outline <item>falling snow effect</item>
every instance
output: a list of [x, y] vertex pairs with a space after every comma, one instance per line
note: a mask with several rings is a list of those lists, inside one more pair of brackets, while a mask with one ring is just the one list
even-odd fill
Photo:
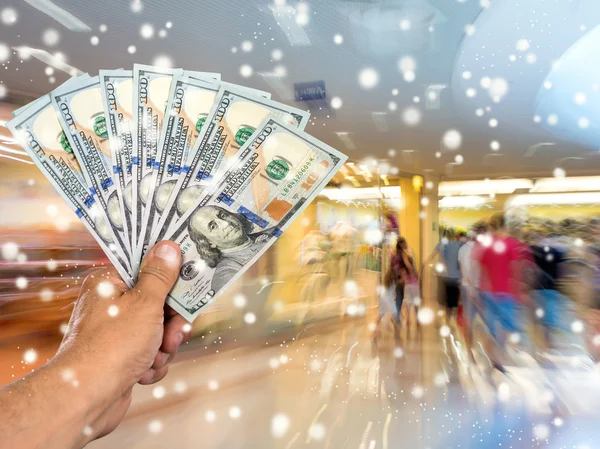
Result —
[[148, 431], [153, 434], [157, 434], [161, 433], [163, 429], [163, 425], [161, 421], [159, 420], [152, 420], [148, 425]]
[[18, 14], [17, 12], [14, 8], [10, 7], [5, 7], [0, 13], [0, 20], [4, 26], [10, 26], [16, 23], [18, 19]]
[[247, 298], [243, 295], [239, 294], [235, 296], [233, 300], [236, 308], [241, 309], [245, 307], [247, 303]]
[[412, 127], [418, 125], [421, 121], [421, 112], [418, 108], [414, 107], [408, 107], [403, 111], [402, 115], [402, 119], [405, 124]]
[[461, 146], [462, 142], [462, 136], [460, 132], [452, 129], [445, 132], [442, 138], [443, 145], [450, 150], [456, 150]]
[[2, 43], [0, 43], [0, 64], [9, 60], [11, 55], [10, 48], [6, 45]]
[[154, 27], [151, 25], [146, 23], [141, 26], [140, 30], [140, 34], [142, 38], [147, 39], [151, 39], [154, 35]]
[[25, 289], [28, 285], [28, 280], [26, 277], [20, 276], [15, 281], [15, 286], [19, 289], [21, 290]]
[[16, 260], [20, 250], [19, 245], [13, 242], [7, 242], [3, 244], [2, 245], [2, 256], [3, 260], [8, 261], [12, 261]]
[[50, 28], [46, 30], [45, 30], [42, 35], [42, 40], [45, 46], [51, 47], [55, 46], [59, 43], [60, 39], [60, 35], [58, 31], [56, 29]]
[[343, 103], [341, 98], [339, 97], [333, 97], [331, 100], [331, 107], [334, 109], [339, 109], [342, 107]]
[[372, 89], [378, 84], [379, 80], [379, 74], [375, 69], [371, 68], [364, 68], [359, 72], [358, 79], [359, 84], [362, 88], [367, 89]]
[[290, 420], [288, 416], [284, 414], [277, 414], [272, 418], [271, 425], [271, 433], [274, 438], [282, 438], [286, 434], [289, 429], [290, 425]]
[[32, 349], [29, 349], [24, 353], [23, 358], [24, 362], [28, 364], [30, 364], [35, 363], [38, 358], [38, 355], [36, 351]]
[[153, 61], [153, 65], [156, 66], [163, 68], [172, 68], [174, 65], [173, 61], [169, 56], [165, 55], [158, 55]]
[[245, 78], [246, 78], [250, 77], [253, 73], [253, 70], [251, 66], [247, 64], [240, 66], [240, 75]]
[[116, 305], [110, 305], [108, 308], [108, 315], [111, 317], [116, 317], [119, 313], [119, 307]]
[[97, 293], [103, 298], [111, 298], [115, 293], [115, 288], [114, 284], [108, 281], [101, 281], [98, 285], [96, 289]]

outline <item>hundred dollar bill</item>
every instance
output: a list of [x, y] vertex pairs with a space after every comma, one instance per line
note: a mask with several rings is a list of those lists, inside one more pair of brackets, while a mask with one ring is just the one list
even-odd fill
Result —
[[151, 183], [154, 164], [156, 159], [160, 134], [173, 76], [183, 73], [182, 69], [171, 69], [135, 64], [133, 70], [133, 106], [133, 131], [132, 184], [132, 240], [134, 259], [139, 254], [138, 249], [141, 238], [141, 229]]
[[277, 239], [327, 184], [347, 159], [345, 155], [303, 132], [290, 126], [281, 119], [270, 117], [252, 135], [229, 163], [224, 176], [209, 193], [205, 193], [195, 201], [183, 216], [174, 232], [169, 232], [165, 238], [176, 242], [181, 248], [183, 262], [179, 277], [167, 300], [168, 304], [188, 320], [192, 321], [206, 305], [217, 297], [249, 268]]
[[[124, 232], [130, 247], [133, 248], [131, 232], [132, 190], [131, 180], [132, 176], [132, 119], [133, 97], [133, 72], [129, 70], [119, 69], [115, 70], [99, 70], [100, 84], [109, 143], [114, 178], [117, 183], [117, 193], [124, 225]], [[137, 268], [137, 261], [134, 256], [131, 262], [135, 271]]]
[[244, 87], [224, 84], [219, 91], [200, 135], [197, 140], [184, 173], [175, 189], [176, 195], [172, 195], [166, 207], [167, 213], [163, 215], [151, 243], [160, 240], [165, 233], [174, 226], [178, 219], [214, 179], [219, 179], [224, 169], [228, 159], [232, 158], [251, 135], [264, 118], [270, 115], [282, 118], [302, 131], [308, 122], [310, 114], [294, 107], [256, 96]]
[[[174, 75], [171, 79], [170, 88], [159, 138], [156, 153], [153, 158], [152, 170], [148, 187], [148, 191], [146, 195], [146, 184], [141, 184], [144, 186], [143, 193], [147, 197], [142, 209], [142, 222], [138, 227], [139, 235], [134, 258], [141, 260], [149, 241], [152, 225], [156, 224], [154, 220], [156, 209], [152, 208], [155, 198], [156, 185], [162, 183], [162, 176], [167, 166], [162, 155], [171, 153], [165, 147], [165, 138], [167, 147], [173, 142], [173, 136], [166, 136], [167, 131], [171, 133], [176, 132], [180, 120], [174, 121], [176, 112], [173, 105], [180, 100], [176, 96], [180, 91], [174, 89], [176, 81], [185, 75], [196, 82], [215, 83], [220, 82], [220, 74], [216, 73], [189, 71]], [[205, 108], [202, 97], [195, 99], [202, 102], [196, 105], [192, 94], [187, 103], [186, 111], [192, 113], [194, 109]], [[173, 156], [175, 163], [181, 165], [182, 160], [175, 149]], [[159, 193], [161, 198], [165, 196], [165, 190], [171, 186], [167, 185]], [[183, 138], [188, 137], [186, 132], [178, 135]], [[211, 102], [207, 109], [213, 106]], [[175, 172], [180, 173], [180, 167]], [[185, 148], [186, 155], [189, 150]], [[218, 88], [219, 84], [213, 84]], [[171, 161], [167, 161], [168, 165]]]
[[[184, 164], [192, 156], [191, 151], [194, 146], [205, 121], [213, 105], [220, 86], [225, 85], [234, 86], [228, 83], [217, 83], [214, 74], [198, 72], [184, 72], [184, 74], [174, 78], [172, 83], [167, 110], [165, 125], [162, 130], [155, 173], [153, 178], [148, 201], [149, 206], [146, 210], [146, 217], [143, 221], [142, 229], [145, 225], [144, 240], [141, 257], [145, 253], [145, 249], [155, 243], [151, 238], [160, 224], [160, 219], [166, 210], [171, 197], [177, 190], [177, 183], [187, 168]], [[270, 97], [270, 93], [248, 88], [244, 88], [249, 92], [266, 98]]]
[[100, 246], [129, 287], [133, 286], [132, 272], [122, 248], [115, 244], [115, 237], [113, 229], [108, 223], [108, 219], [104, 210], [100, 208], [86, 183], [79, 165], [74, 155], [73, 150], [61, 126], [55, 110], [48, 95], [47, 95], [20, 109], [20, 113], [7, 124], [8, 128], [52, 185], [58, 193], [75, 213]]
[[160, 139], [146, 208], [141, 227], [141, 233], [142, 239], [140, 259], [148, 245], [152, 229], [156, 227], [174, 188], [177, 180], [210, 110], [220, 86], [217, 80], [201, 79], [199, 75], [194, 73], [195, 78], [190, 77], [185, 75], [178, 75], [173, 78]]
[[131, 258], [131, 249], [125, 233], [125, 227], [116, 185], [111, 175], [112, 168], [111, 154], [99, 80], [97, 76], [82, 81], [78, 80], [51, 92], [50, 97], [68, 141], [82, 170], [85, 181], [92, 189], [98, 203], [105, 210], [116, 238], [115, 244], [122, 248], [132, 267]]

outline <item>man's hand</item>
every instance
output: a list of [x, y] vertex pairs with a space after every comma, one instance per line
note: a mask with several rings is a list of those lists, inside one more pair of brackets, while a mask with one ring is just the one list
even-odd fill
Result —
[[[169, 364], [179, 347], [190, 336], [185, 320], [164, 304], [167, 295], [177, 278], [180, 266], [180, 248], [172, 242], [161, 242], [149, 251], [141, 266], [137, 283], [130, 291], [113, 269], [100, 270], [89, 276], [84, 282], [65, 335], [55, 358], [35, 373], [0, 390], [0, 399], [11, 398], [7, 417], [20, 419], [22, 425], [16, 427], [13, 431], [12, 447], [35, 447], [42, 442], [47, 447], [79, 447], [91, 440], [111, 432], [120, 423], [130, 404], [132, 387], [137, 383], [151, 384], [160, 380], [167, 374]], [[63, 403], [71, 407], [70, 413], [76, 414], [77, 418], [48, 420], [47, 414], [60, 413]], [[34, 411], [25, 405], [32, 400], [38, 408]], [[20, 393], [31, 399], [26, 402], [19, 402]], [[6, 435], [4, 427], [0, 419], [1, 434]]]

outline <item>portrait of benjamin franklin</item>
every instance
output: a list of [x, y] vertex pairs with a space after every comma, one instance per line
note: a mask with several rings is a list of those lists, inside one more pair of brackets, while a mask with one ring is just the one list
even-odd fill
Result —
[[254, 226], [246, 217], [229, 211], [219, 206], [210, 205], [199, 208], [192, 213], [187, 221], [187, 225], [190, 237], [194, 243], [199, 256], [209, 267], [215, 269], [212, 281], [212, 289], [217, 292], [238, 273], [242, 270], [253, 257], [262, 249], [272, 236], [270, 230], [252, 233]]

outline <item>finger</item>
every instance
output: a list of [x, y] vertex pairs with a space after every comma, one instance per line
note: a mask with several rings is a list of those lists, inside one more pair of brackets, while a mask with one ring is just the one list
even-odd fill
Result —
[[156, 370], [161, 368], [169, 364], [173, 359], [175, 355], [175, 353], [166, 353], [160, 350], [159, 350], [156, 355], [153, 363], [151, 367], [152, 368]]
[[181, 315], [175, 315], [167, 320], [164, 325], [164, 331], [162, 344], [160, 348], [161, 351], [167, 353], [172, 354], [176, 353], [179, 347], [188, 340], [190, 336], [191, 326]]
[[138, 382], [139, 384], [144, 385], [148, 385], [153, 384], [161, 380], [166, 376], [168, 372], [169, 367], [168, 365], [161, 368], [157, 369], [150, 368], [149, 370], [145, 372]]
[[137, 295], [161, 304], [161, 309], [168, 292], [170, 291], [178, 277], [181, 260], [181, 251], [179, 247], [176, 243], [169, 241], [162, 241], [155, 245], [149, 252], [143, 261], [140, 269], [137, 283], [133, 290]]

